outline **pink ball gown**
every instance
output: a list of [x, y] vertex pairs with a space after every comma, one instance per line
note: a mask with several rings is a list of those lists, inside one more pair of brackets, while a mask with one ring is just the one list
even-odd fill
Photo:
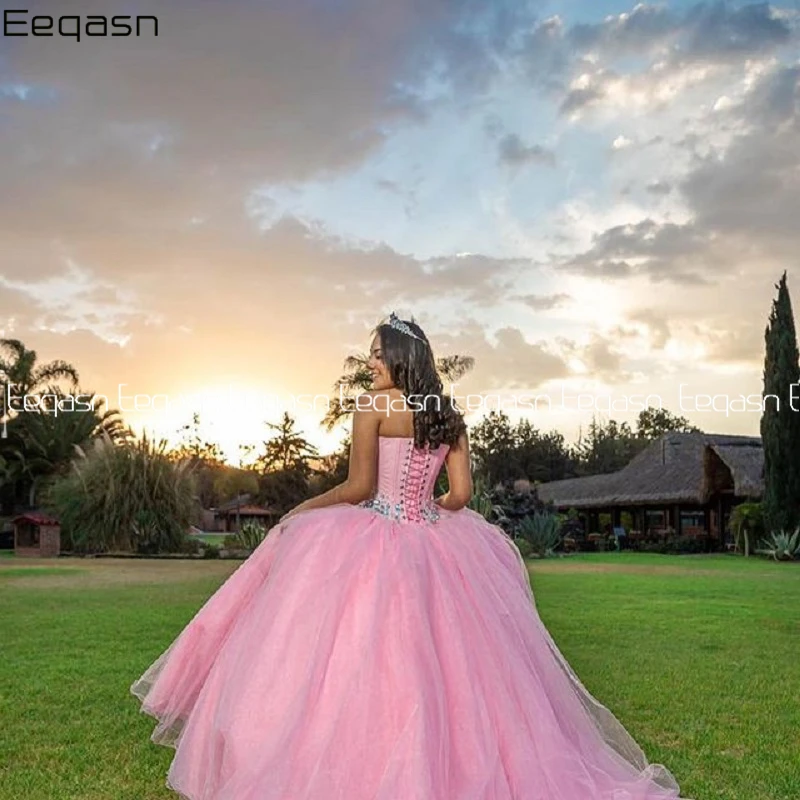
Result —
[[276, 527], [203, 606], [172, 643], [130, 687], [144, 712], [158, 720], [151, 741], [176, 748], [165, 785], [187, 800], [673, 800], [680, 797], [677, 782], [664, 766], [648, 763], [641, 749], [611, 712], [589, 694], [560, 653], [538, 615], [524, 561], [510, 537], [469, 508], [449, 513], [431, 502], [434, 484], [448, 449], [418, 449], [410, 438], [381, 437], [376, 494], [360, 505], [341, 504], [299, 513]]

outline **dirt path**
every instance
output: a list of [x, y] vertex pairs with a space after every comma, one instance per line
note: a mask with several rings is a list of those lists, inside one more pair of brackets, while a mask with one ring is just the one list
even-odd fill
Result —
[[[715, 576], [720, 577], [734, 577], [742, 579], [757, 578], [776, 578], [776, 571], [765, 569], [705, 568], [696, 566], [697, 562], [687, 562], [686, 566], [671, 564], [660, 564], [656, 562], [651, 564], [619, 563], [594, 563], [583, 561], [571, 561], [568, 557], [559, 559], [533, 559], [528, 561], [530, 573], [583, 574], [610, 574], [678, 576], [687, 577]], [[793, 564], [781, 565], [788, 568], [794, 575]], [[764, 566], [773, 566], [770, 562], [761, 561]], [[686, 558], [695, 558], [695, 556], [686, 556]], [[739, 567], [738, 563], [731, 567]]]
[[[0, 558], [0, 585], [19, 587], [60, 588], [95, 588], [141, 584], [159, 584], [208, 579], [223, 581], [241, 564], [241, 560], [93, 558], [63, 557], [56, 559], [20, 558]], [[696, 562], [684, 566], [671, 564], [595, 563], [562, 559], [528, 560], [529, 570], [533, 574], [612, 574], [699, 577], [710, 576], [748, 578], [775, 577], [775, 571], [757, 570], [712, 569], [696, 566]]]
[[[209, 578], [218, 578], [221, 582], [243, 562], [238, 560], [87, 558], [62, 557], [57, 559], [21, 558], [3, 558], [0, 562], [0, 585], [19, 587], [62, 588], [95, 588], [139, 584], [158, 584], [180, 582]], [[30, 574], [22, 574], [23, 569]]]

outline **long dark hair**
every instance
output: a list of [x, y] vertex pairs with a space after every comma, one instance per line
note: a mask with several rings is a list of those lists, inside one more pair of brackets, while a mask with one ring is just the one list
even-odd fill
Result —
[[466, 427], [463, 416], [453, 404], [450, 397], [445, 395], [428, 338], [418, 324], [411, 320], [402, 321], [416, 336], [410, 335], [386, 323], [378, 325], [374, 331], [380, 338], [382, 358], [396, 387], [401, 390], [413, 412], [414, 438], [416, 446], [437, 449], [440, 444], [454, 445]]

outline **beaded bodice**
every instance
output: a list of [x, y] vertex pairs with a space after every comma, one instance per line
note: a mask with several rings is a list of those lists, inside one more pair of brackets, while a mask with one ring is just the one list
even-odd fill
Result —
[[379, 449], [376, 488], [372, 498], [358, 505], [369, 508], [387, 517], [401, 522], [436, 521], [439, 517], [439, 508], [433, 501], [433, 491], [437, 477], [449, 449], [448, 445], [441, 445], [435, 450], [415, 447], [413, 437], [383, 437], [379, 438]]

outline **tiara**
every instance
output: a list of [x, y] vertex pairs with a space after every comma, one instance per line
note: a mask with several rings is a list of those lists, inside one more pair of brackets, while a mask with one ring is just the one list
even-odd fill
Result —
[[406, 322], [399, 319], [394, 312], [391, 312], [389, 319], [389, 326], [407, 335], [417, 339], [427, 344], [426, 340], [413, 332]]

